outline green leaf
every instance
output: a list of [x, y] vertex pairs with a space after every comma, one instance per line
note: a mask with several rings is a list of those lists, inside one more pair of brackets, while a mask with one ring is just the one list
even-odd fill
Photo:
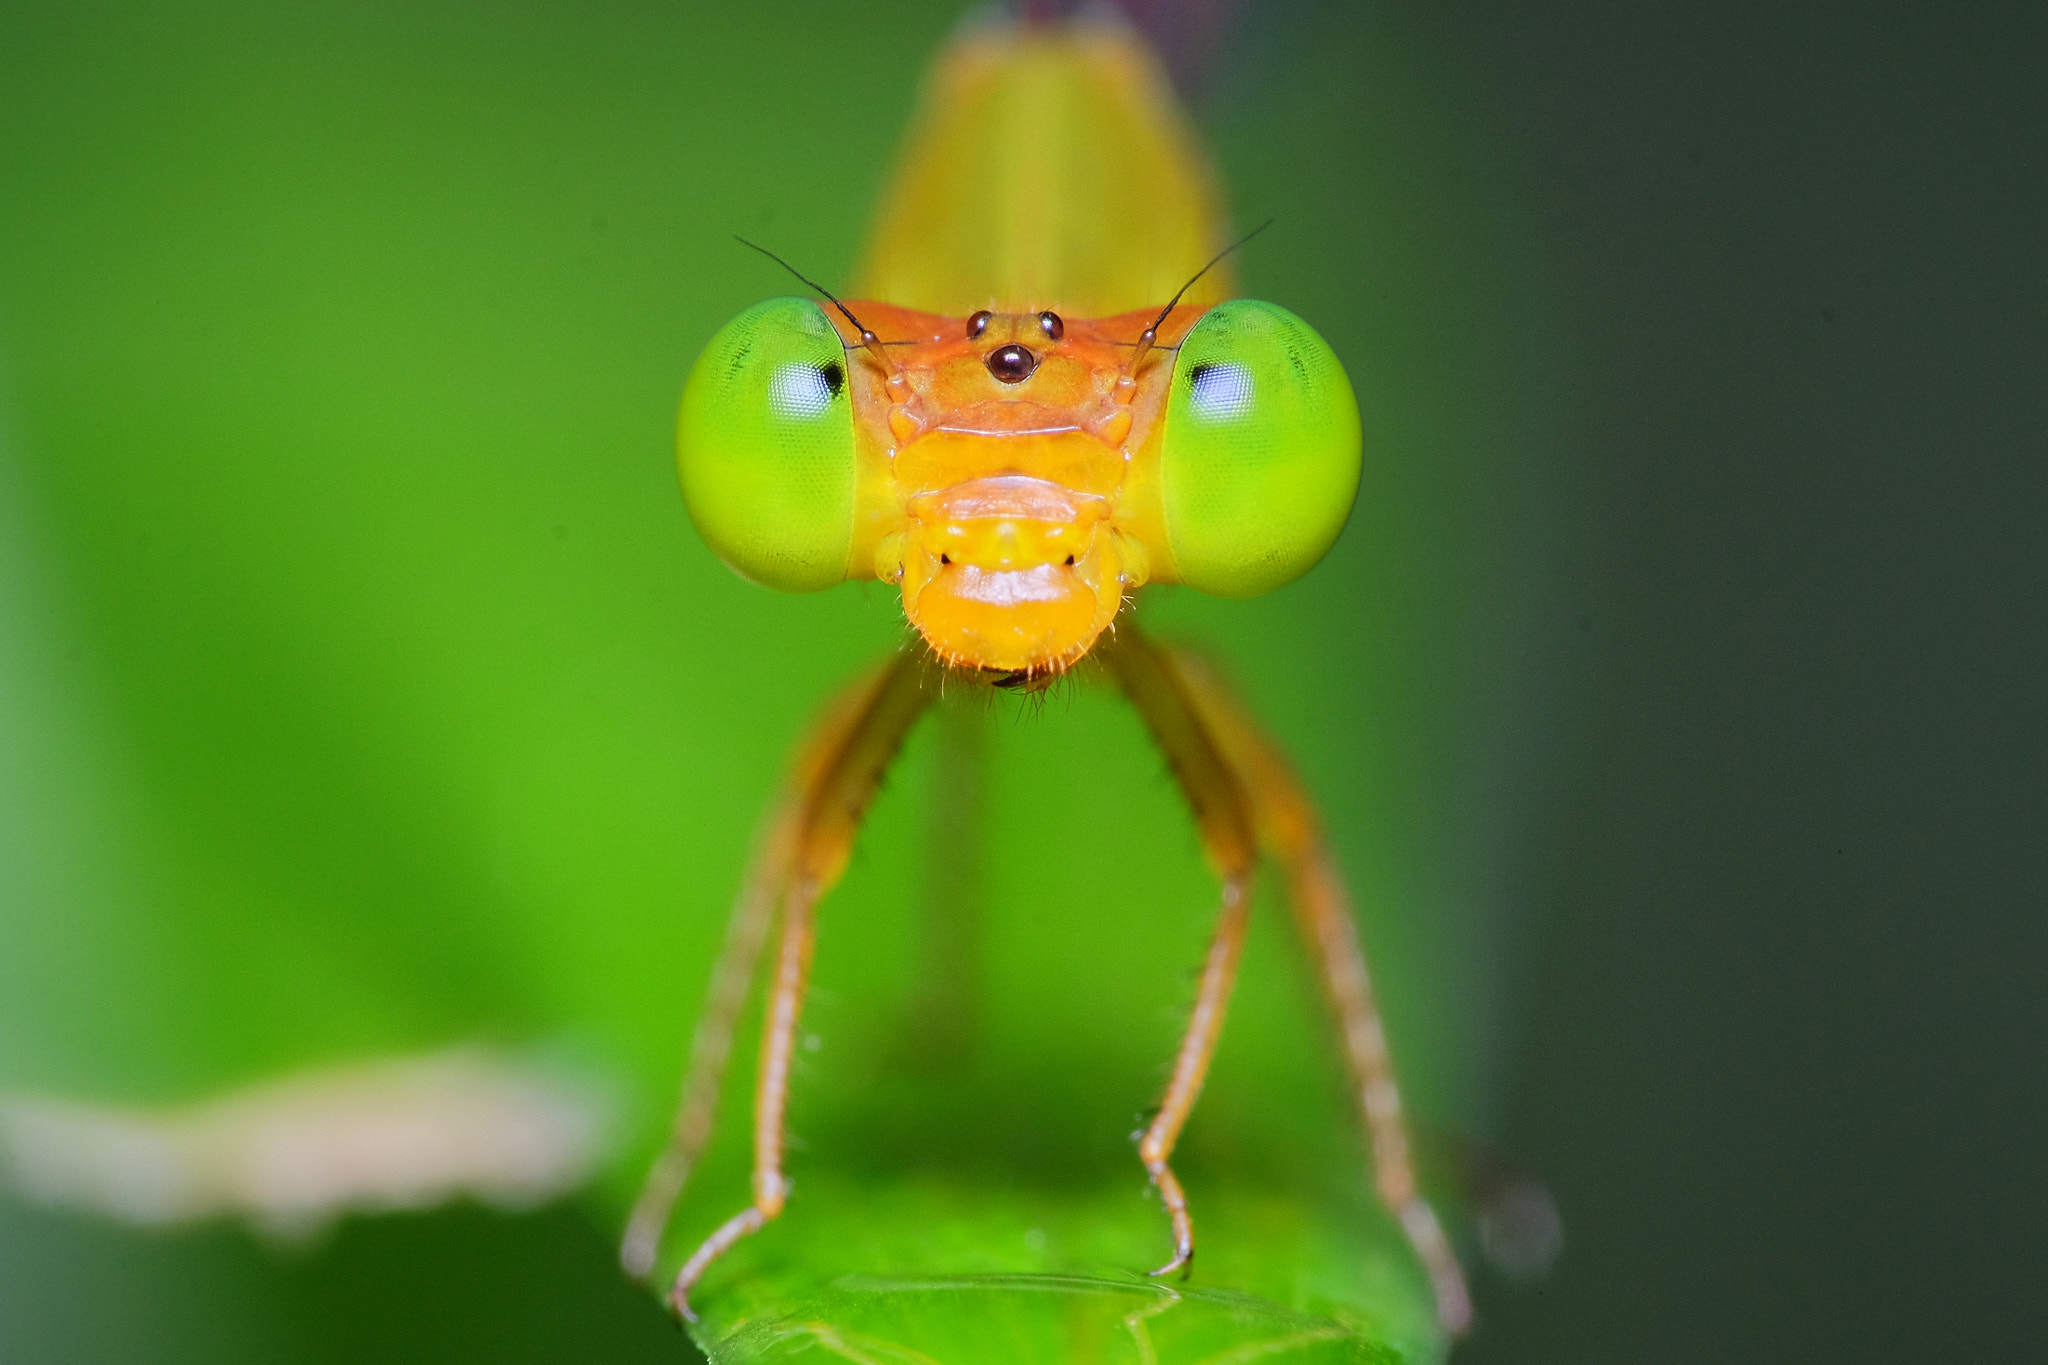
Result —
[[[1416, 1362], [1440, 1358], [1443, 1343], [1429, 1315], [1427, 1296], [1397, 1231], [1352, 1206], [1319, 1218], [1303, 1204], [1264, 1192], [1223, 1188], [1203, 1192], [1201, 1273], [1188, 1281], [1151, 1279], [1130, 1270], [1161, 1257], [1163, 1219], [1138, 1182], [1067, 1191], [910, 1180], [883, 1182], [806, 1180], [802, 1204], [707, 1279], [697, 1338], [715, 1362], [774, 1361], [817, 1349], [860, 1362], [1047, 1360], [1175, 1365], [1244, 1360]], [[888, 1267], [887, 1273], [848, 1273], [848, 1266]]]

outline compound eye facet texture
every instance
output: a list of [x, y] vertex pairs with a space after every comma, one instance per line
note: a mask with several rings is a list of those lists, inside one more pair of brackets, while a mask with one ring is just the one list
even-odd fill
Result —
[[757, 305], [730, 322], [712, 339], [692, 370], [683, 394], [677, 432], [678, 469], [689, 514], [706, 542], [730, 567], [751, 580], [785, 591], [815, 591], [845, 580], [854, 527], [856, 472], [854, 421], [846, 349], [820, 306], [807, 298], [776, 298]]
[[1303, 320], [1275, 304], [1239, 299], [1210, 309], [1184, 337], [1176, 359], [1160, 451], [1159, 476], [1168, 545], [1180, 581], [1214, 596], [1249, 597], [1270, 591], [1302, 575], [1322, 557], [1343, 527], [1358, 489], [1361, 430], [1353, 391], [1335, 353]]

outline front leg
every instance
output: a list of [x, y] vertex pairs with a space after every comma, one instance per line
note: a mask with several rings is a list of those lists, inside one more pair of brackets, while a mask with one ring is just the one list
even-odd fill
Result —
[[815, 905], [819, 888], [802, 883], [792, 888], [784, 917], [782, 944], [766, 1014], [756, 1093], [753, 1203], [708, 1236], [680, 1270], [670, 1290], [671, 1307], [685, 1320], [696, 1321], [687, 1295], [712, 1263], [741, 1239], [761, 1229], [784, 1209], [789, 1189], [782, 1168], [788, 1090], [796, 1037], [815, 939]]
[[1168, 1161], [1197, 1098], [1221, 1034], [1247, 927], [1251, 887], [1259, 852], [1251, 812], [1223, 754], [1184, 695], [1166, 657], [1126, 623], [1109, 647], [1097, 651], [1148, 725], [1194, 810], [1204, 847], [1223, 882], [1222, 908], [1168, 1089], [1155, 1118], [1139, 1141], [1139, 1153], [1170, 1217], [1174, 1241], [1173, 1257], [1152, 1274], [1163, 1275], [1188, 1267], [1194, 1252], [1192, 1222], [1185, 1195]]
[[1139, 1155], [1169, 1214], [1174, 1240], [1174, 1255], [1151, 1275], [1163, 1276], [1190, 1268], [1194, 1251], [1192, 1222], [1184, 1193], [1168, 1162], [1179, 1135], [1196, 1101], [1220, 1037], [1246, 933], [1250, 896], [1250, 878], [1231, 876], [1224, 881], [1222, 908], [1168, 1089], [1156, 1116], [1139, 1141]]
[[768, 1005], [756, 1092], [754, 1196], [751, 1206], [727, 1221], [685, 1263], [670, 1292], [677, 1313], [694, 1321], [687, 1293], [717, 1257], [780, 1213], [788, 1192], [781, 1165], [789, 1077], [814, 938], [814, 905], [843, 874], [864, 813], [908, 731], [933, 699], [921, 653], [908, 652], [837, 697], [813, 728], [767, 821], [695, 1037], [672, 1138], [648, 1177], [629, 1223], [621, 1260], [636, 1277], [650, 1273], [670, 1211], [710, 1134], [731, 1032], [774, 912], [781, 910], [782, 939]]
[[[1226, 885], [1226, 910], [1169, 1095], [1169, 1108], [1194, 1052], [1201, 1054], [1185, 1104], [1191, 1105], [1213, 1047], [1236, 958], [1232, 947], [1212, 1019], [1205, 1012], [1226, 938], [1243, 933], [1242, 912], [1231, 915], [1232, 887], [1246, 888], [1257, 848], [1271, 853], [1284, 871], [1293, 915], [1314, 960], [1341, 1036], [1358, 1106], [1370, 1141], [1377, 1195], [1401, 1225], [1431, 1281], [1439, 1323], [1455, 1336], [1471, 1326], [1472, 1305], [1461, 1267], [1434, 1211], [1419, 1191], [1398, 1086], [1345, 887], [1322, 835], [1313, 804], [1275, 745], [1210, 668], [1189, 652], [1156, 647], [1126, 623], [1102, 655], [1151, 730], [1194, 809], [1205, 847]], [[1185, 1209], [1170, 1172], [1160, 1186], [1175, 1220], [1176, 1258], [1167, 1268], [1184, 1263], [1192, 1250]], [[1164, 1133], [1161, 1167], [1186, 1116], [1184, 1108], [1146, 1134]]]

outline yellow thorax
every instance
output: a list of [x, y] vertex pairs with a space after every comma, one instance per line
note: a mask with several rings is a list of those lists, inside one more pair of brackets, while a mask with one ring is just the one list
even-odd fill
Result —
[[[1138, 38], [1107, 22], [1043, 27], [988, 25], [961, 34], [935, 66], [898, 170], [883, 199], [853, 294], [937, 314], [1055, 311], [1092, 319], [1161, 305], [1226, 243], [1225, 217], [1215, 178], [1157, 62]], [[1227, 266], [1211, 272], [1185, 300], [1198, 306], [1232, 296]]]

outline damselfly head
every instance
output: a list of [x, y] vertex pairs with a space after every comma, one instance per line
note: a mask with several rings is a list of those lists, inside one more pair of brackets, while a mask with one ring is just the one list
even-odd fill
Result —
[[[900, 587], [905, 615], [937, 657], [957, 667], [1034, 677], [1064, 669], [1086, 654], [1145, 582], [1182, 582], [1216, 595], [1253, 596], [1299, 576], [1327, 550], [1348, 514], [1359, 471], [1359, 423], [1349, 384], [1331, 350], [1299, 317], [1253, 300], [1084, 320], [1044, 307], [944, 317], [865, 300], [846, 305], [827, 295], [832, 311], [807, 298], [774, 299], [744, 314], [715, 338], [691, 376], [679, 421], [678, 454], [686, 501], [705, 539], [741, 574], [771, 586], [801, 592], [871, 575]], [[1171, 360], [1142, 364], [1154, 347]]]

